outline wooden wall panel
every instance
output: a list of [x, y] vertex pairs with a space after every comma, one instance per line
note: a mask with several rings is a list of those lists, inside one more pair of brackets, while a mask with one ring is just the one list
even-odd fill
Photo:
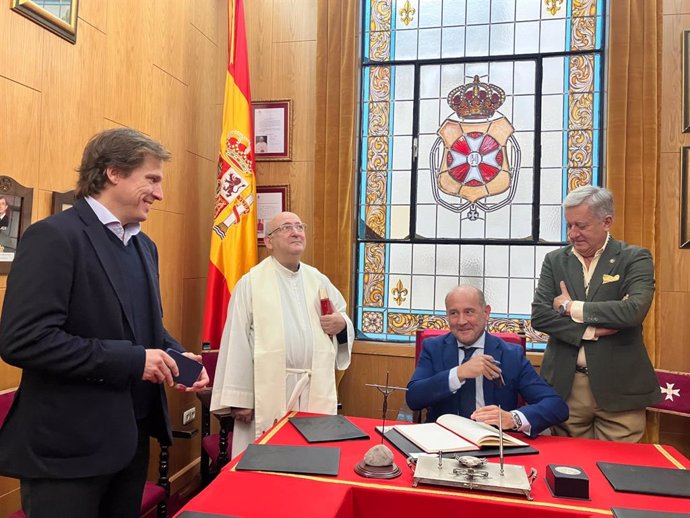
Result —
[[[690, 145], [690, 133], [682, 133], [682, 31], [690, 28], [690, 0], [665, 0], [663, 22], [660, 128], [660, 185], [658, 191], [658, 219], [656, 256], [657, 286], [656, 296], [658, 303], [656, 341], [656, 367], [690, 373], [690, 356], [687, 345], [690, 334], [690, 328], [685, 309], [690, 302], [690, 250], [679, 248], [680, 234], [680, 167], [681, 147]], [[690, 430], [687, 425], [687, 419], [662, 414], [659, 420], [659, 442], [673, 445], [686, 455], [690, 454]]]
[[[9, 3], [5, 2], [0, 12], [0, 32], [3, 36], [3, 43], [0, 47], [0, 76], [40, 92], [42, 88], [43, 50], [43, 38], [57, 40], [59, 38], [48, 33], [43, 29], [18, 13], [9, 10]], [[17, 59], [17, 53], [21, 53], [21, 59]]]
[[103, 58], [106, 48], [106, 35], [85, 23], [79, 25], [77, 46], [61, 39], [46, 38], [44, 52], [46, 65], [43, 71], [43, 83], [50, 86], [41, 93], [41, 137], [39, 171], [50, 171], [50, 174], [39, 174], [39, 188], [61, 192], [75, 187], [76, 170], [79, 165], [84, 146], [90, 137], [103, 128], [103, 107], [105, 100], [104, 86], [93, 79], [105, 76], [106, 64]]
[[[209, 0], [170, 2], [162, 0], [80, 0], [80, 14], [76, 46], [68, 43], [7, 8], [0, 9], [0, 32], [8, 43], [0, 48], [0, 172], [34, 189], [33, 221], [48, 216], [52, 209], [52, 190], [64, 191], [75, 184], [83, 146], [100, 129], [129, 125], [161, 141], [173, 154], [173, 160], [164, 166], [164, 201], [156, 204], [143, 228], [158, 244], [165, 325], [170, 333], [198, 352], [205, 289], [211, 220], [227, 58], [227, 0]], [[199, 453], [198, 438], [191, 440], [176, 440], [171, 453], [171, 476], [193, 469]], [[194, 394], [182, 394], [168, 390], [171, 420], [180, 426], [182, 411], [197, 404]], [[0, 482], [0, 517], [19, 507], [15, 481], [3, 478]], [[22, 371], [0, 361], [0, 389], [18, 385]], [[5, 291], [6, 276], [0, 276], [0, 308]]]
[[[123, 125], [135, 127], [147, 134], [152, 134], [152, 116], [151, 109], [159, 93], [152, 88], [153, 48], [150, 35], [156, 25], [153, 21], [153, 2], [143, 2], [139, 0], [108, 1], [107, 19], [106, 72], [101, 80], [106, 90], [105, 118]], [[165, 11], [158, 16], [167, 16]]]
[[294, 116], [292, 126], [292, 161], [314, 161], [315, 121], [315, 67], [316, 45], [315, 41], [278, 43], [273, 45], [273, 64], [274, 76], [272, 98], [291, 99]]
[[247, 43], [250, 66], [250, 74], [253, 100], [268, 100], [274, 94], [272, 81], [273, 57], [271, 50], [273, 44], [272, 23], [273, 2], [269, 0], [264, 0], [245, 4], [248, 39]]
[[280, 42], [315, 41], [317, 29], [316, 18], [316, 12], [314, 0], [280, 0], [274, 2], [272, 13], [273, 41]]
[[37, 151], [40, 146], [40, 125], [41, 97], [40, 93], [17, 82], [0, 77], [0, 111], [3, 115], [0, 125], [0, 175], [7, 175], [12, 177], [20, 183], [26, 186], [31, 186], [36, 184], [38, 177], [38, 161]]
[[187, 62], [188, 55], [186, 51], [187, 45], [188, 29], [191, 20], [190, 11], [193, 7], [193, 2], [186, 1], [180, 2], [171, 2], [167, 0], [154, 0], [154, 13], [165, 13], [165, 16], [155, 16], [155, 22], [151, 25], [156, 29], [149, 32], [153, 47], [153, 63], [158, 67], [184, 84], [189, 84], [189, 75], [197, 72], [191, 70]]

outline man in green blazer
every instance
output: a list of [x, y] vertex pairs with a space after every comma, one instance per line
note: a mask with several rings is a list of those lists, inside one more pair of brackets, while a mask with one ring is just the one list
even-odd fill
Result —
[[660, 401], [661, 393], [654, 371], [643, 342], [642, 323], [652, 302], [654, 291], [654, 266], [649, 250], [613, 239], [609, 233], [614, 214], [613, 197], [607, 189], [591, 186], [583, 186], [571, 192], [563, 203], [570, 245], [551, 252], [545, 257], [532, 308], [532, 327], [550, 335], [540, 373], [566, 401], [570, 409], [570, 419], [553, 429], [557, 435], [632, 442], [640, 441], [645, 429], [645, 407]]

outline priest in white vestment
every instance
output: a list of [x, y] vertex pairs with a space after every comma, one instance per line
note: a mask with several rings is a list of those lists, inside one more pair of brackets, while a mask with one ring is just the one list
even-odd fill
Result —
[[[236, 285], [229, 304], [227, 319], [221, 342], [211, 402], [211, 411], [229, 408], [235, 420], [231, 456], [235, 457], [288, 411], [296, 410], [335, 415], [337, 408], [335, 369], [343, 370], [349, 367], [355, 328], [346, 314], [346, 304], [344, 298], [327, 277], [314, 268], [301, 262], [306, 243], [305, 226], [297, 215], [284, 211], [269, 222], [266, 229], [265, 244], [272, 254], [244, 275]], [[332, 306], [332, 314], [322, 314], [321, 300], [327, 296]]]

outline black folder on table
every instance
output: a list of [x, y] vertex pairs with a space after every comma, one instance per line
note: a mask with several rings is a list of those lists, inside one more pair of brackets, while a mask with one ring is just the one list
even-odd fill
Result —
[[611, 508], [614, 518], [686, 518], [690, 517], [690, 514], [686, 513], [672, 512], [667, 512], [647, 510], [640, 510], [624, 508], [615, 508]]
[[247, 448], [235, 469], [240, 470], [309, 474], [316, 475], [328, 475], [337, 476], [339, 467], [340, 453], [340, 448], [300, 446], [282, 446], [250, 444]]
[[[426, 453], [394, 428], [387, 428], [384, 437], [394, 446], [405, 455]], [[453, 458], [457, 455], [464, 455], [480, 457], [497, 457], [500, 455], [498, 447], [488, 447], [470, 451], [444, 453], [443, 458]], [[518, 455], [537, 454], [538, 450], [530, 446], [521, 446], [517, 447], [507, 447], [503, 449], [504, 456]], [[377, 431], [381, 433], [380, 427], [377, 427]]]
[[690, 498], [690, 470], [650, 467], [602, 462], [596, 464], [616, 491]]
[[328, 442], [361, 439], [368, 439], [369, 436], [343, 416], [339, 415], [327, 415], [329, 416], [307, 417], [294, 417], [289, 420], [305, 438], [309, 443]]
[[214, 514], [202, 512], [194, 511], [184, 511], [175, 518], [237, 518], [237, 517], [229, 515]]

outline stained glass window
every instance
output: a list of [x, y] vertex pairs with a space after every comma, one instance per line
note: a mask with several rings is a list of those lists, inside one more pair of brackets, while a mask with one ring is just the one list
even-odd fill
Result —
[[490, 331], [525, 331], [531, 348], [543, 347], [544, 337], [530, 327], [531, 302], [545, 254], [563, 245], [566, 239], [561, 203], [568, 191], [585, 184], [600, 184], [602, 156], [602, 94], [604, 19], [604, 0], [363, 0], [362, 84], [357, 249], [357, 328], [359, 339], [411, 342], [418, 327], [445, 327], [444, 294], [462, 282], [482, 288], [492, 308]]

